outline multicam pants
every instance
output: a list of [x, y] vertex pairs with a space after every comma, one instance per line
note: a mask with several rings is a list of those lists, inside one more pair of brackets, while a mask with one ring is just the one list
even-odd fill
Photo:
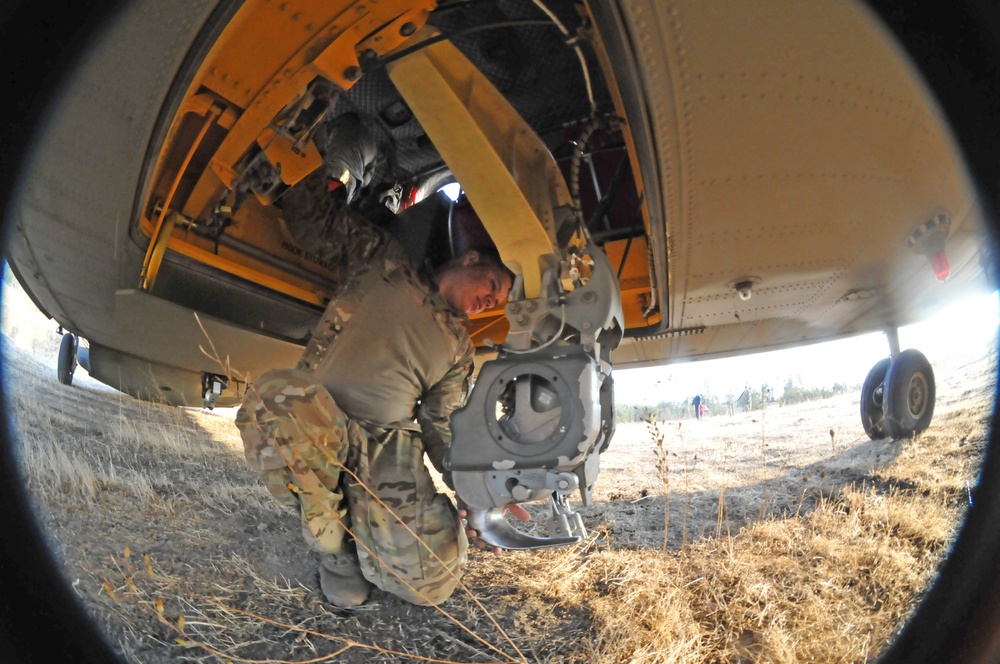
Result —
[[423, 460], [423, 444], [417, 432], [363, 425], [348, 418], [325, 388], [308, 373], [298, 370], [274, 370], [263, 375], [249, 392], [235, 419], [242, 436], [247, 460], [279, 503], [295, 508], [301, 515], [304, 537], [312, 548], [323, 553], [342, 554], [353, 534], [364, 577], [378, 587], [416, 604], [437, 604], [450, 596], [457, 584], [466, 560], [468, 542], [454, 506], [446, 495], [437, 493]]

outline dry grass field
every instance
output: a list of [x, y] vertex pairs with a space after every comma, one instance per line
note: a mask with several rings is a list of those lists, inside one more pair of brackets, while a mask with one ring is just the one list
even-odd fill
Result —
[[621, 425], [602, 465], [595, 505], [584, 513], [592, 537], [572, 549], [499, 554], [472, 552], [464, 589], [438, 609], [413, 606], [378, 591], [357, 611], [340, 611], [324, 603], [315, 577], [316, 557], [302, 547], [296, 518], [275, 505], [245, 463], [231, 414], [151, 405], [110, 391], [79, 371], [72, 388], [55, 380], [53, 327], [6, 309], [4, 365], [24, 476], [69, 584], [127, 662], [276, 662], [871, 662], [899, 629], [933, 580], [961, 521], [984, 447], [993, 402], [996, 348], [969, 348], [937, 366], [938, 400], [934, 423], [921, 437], [905, 442], [869, 441], [860, 429], [857, 396], [693, 421]]

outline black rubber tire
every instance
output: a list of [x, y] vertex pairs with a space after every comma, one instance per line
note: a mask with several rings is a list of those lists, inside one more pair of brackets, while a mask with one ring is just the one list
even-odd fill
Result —
[[887, 434], [894, 439], [908, 438], [927, 429], [932, 419], [936, 394], [934, 374], [930, 363], [922, 353], [914, 349], [907, 349], [894, 358], [886, 376], [883, 401]]
[[885, 424], [883, 401], [884, 390], [878, 389], [883, 387], [886, 375], [892, 363], [891, 358], [884, 358], [876, 363], [868, 373], [862, 387], [860, 403], [860, 412], [862, 424], [867, 435], [874, 440], [889, 437]]
[[57, 373], [59, 382], [65, 385], [71, 385], [77, 364], [76, 352], [77, 350], [77, 341], [74, 335], [70, 333], [65, 333], [62, 338], [58, 356]]

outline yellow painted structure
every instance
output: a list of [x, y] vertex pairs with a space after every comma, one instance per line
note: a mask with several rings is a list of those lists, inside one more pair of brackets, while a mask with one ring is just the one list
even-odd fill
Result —
[[[540, 291], [541, 269], [540, 258], [553, 253], [556, 235], [557, 214], [569, 215], [571, 204], [568, 188], [548, 149], [495, 87], [450, 43], [442, 41], [389, 64], [388, 71], [397, 88], [458, 180], [508, 266], [515, 272], [523, 275], [526, 298], [537, 297]], [[423, 38], [435, 37], [436, 31], [426, 28]]]

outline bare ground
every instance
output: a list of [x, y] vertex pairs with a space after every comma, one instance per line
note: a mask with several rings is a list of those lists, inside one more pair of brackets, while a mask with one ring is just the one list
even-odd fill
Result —
[[[860, 428], [856, 395], [705, 420], [621, 425], [603, 463], [593, 506], [584, 512], [591, 540], [568, 550], [498, 555], [473, 552], [465, 581], [472, 594], [458, 593], [439, 610], [412, 606], [378, 590], [360, 611], [340, 611], [324, 603], [318, 589], [315, 557], [302, 546], [296, 517], [274, 505], [244, 462], [232, 415], [150, 405], [108, 390], [79, 371], [72, 388], [56, 382], [50, 343], [37, 356], [8, 343], [5, 364], [26, 478], [39, 514], [75, 592], [127, 661], [403, 661], [406, 654], [436, 661], [661, 661], [665, 662], [868, 661], [891, 639], [928, 585], [958, 526], [985, 442], [993, 397], [996, 349], [969, 349], [938, 368], [937, 414], [930, 430], [912, 442], [869, 441]], [[669, 495], [669, 534], [664, 551], [665, 495]]]

